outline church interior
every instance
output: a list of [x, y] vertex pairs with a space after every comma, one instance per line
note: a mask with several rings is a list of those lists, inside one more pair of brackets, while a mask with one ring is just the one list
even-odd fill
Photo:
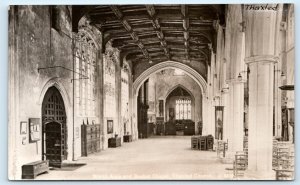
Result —
[[164, 180], [185, 179], [196, 180], [246, 180], [290, 180], [294, 179], [294, 135], [294, 63], [295, 21], [293, 4], [268, 4], [269, 9], [261, 10], [258, 5], [230, 4], [199, 4], [155, 5], [14, 5], [9, 7], [9, 41], [8, 134], [8, 175], [10, 180], [33, 179], [76, 179], [99, 180], [137, 179]]

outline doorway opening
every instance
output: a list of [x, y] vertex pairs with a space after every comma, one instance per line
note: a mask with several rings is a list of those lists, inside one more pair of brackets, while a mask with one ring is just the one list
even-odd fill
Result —
[[56, 167], [61, 167], [62, 161], [67, 159], [67, 133], [66, 118], [67, 120], [66, 114], [65, 107], [62, 96], [56, 87], [50, 87], [46, 93], [42, 105], [42, 160], [49, 160], [49, 166]]

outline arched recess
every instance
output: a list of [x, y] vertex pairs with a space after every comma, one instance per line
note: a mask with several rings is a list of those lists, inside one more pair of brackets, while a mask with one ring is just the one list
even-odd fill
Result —
[[177, 88], [180, 87], [187, 91], [191, 96], [194, 101], [195, 99], [193, 93], [188, 89], [182, 85], [180, 84], [178, 84], [176, 85], [170, 89], [169, 90], [165, 96], [164, 95], [164, 99], [165, 101], [170, 94], [171, 93]]
[[72, 121], [73, 123], [72, 116], [72, 108], [71, 99], [65, 88], [62, 83], [61, 81], [60, 83], [61, 78], [59, 78], [55, 77], [47, 81], [43, 87], [38, 101], [37, 103], [42, 107], [43, 101], [49, 89], [55, 87], [60, 94], [64, 103], [64, 107], [66, 116], [67, 118], [65, 123], [67, 128], [69, 128], [67, 131], [67, 143], [66, 143], [68, 147], [67, 149], [67, 153], [70, 155], [67, 155], [67, 160], [72, 160], [72, 156], [71, 154], [73, 153], [72, 144], [72, 139], [73, 131], [72, 126], [73, 128]]
[[63, 161], [67, 160], [68, 152], [68, 143], [67, 145], [68, 137], [68, 132], [66, 111], [64, 102], [60, 92], [55, 86], [51, 86], [47, 91], [43, 99], [42, 106], [42, 160], [49, 160], [49, 165], [52, 166], [60, 167]]
[[[175, 90], [180, 87], [181, 88], [188, 92], [188, 93], [190, 96], [192, 101], [192, 105], [196, 106], [195, 105], [195, 98], [193, 93], [188, 89], [182, 85], [180, 84], [178, 84], [176, 85], [170, 89], [169, 90], [165, 96], [164, 99], [164, 109], [166, 112], [165, 111], [165, 116], [166, 118], [168, 114], [167, 105], [167, 100], [170, 94]], [[195, 112], [195, 107], [193, 110], [194, 113], [192, 113], [192, 119], [195, 115], [194, 116]]]
[[207, 106], [207, 100], [206, 96], [207, 92], [207, 83], [203, 77], [196, 71], [190, 67], [182, 63], [173, 61], [166, 61], [157, 64], [144, 71], [141, 75], [137, 77], [133, 84], [133, 94], [132, 98], [133, 106], [133, 138], [136, 139], [138, 138], [137, 119], [137, 101], [138, 93], [139, 89], [144, 82], [148, 79], [151, 74], [158, 72], [165, 69], [180, 69], [182, 70], [198, 84], [201, 90], [202, 98], [202, 115], [203, 115], [202, 120], [204, 124], [203, 125], [203, 130], [207, 130], [206, 129], [205, 127], [209, 125], [208, 121], [208, 117], [207, 114], [203, 114], [203, 111]]

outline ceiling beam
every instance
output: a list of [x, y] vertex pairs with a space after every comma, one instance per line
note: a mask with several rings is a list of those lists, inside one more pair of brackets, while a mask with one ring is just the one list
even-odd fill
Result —
[[[120, 47], [125, 46], [128, 44], [136, 43], [133, 41], [129, 35], [126, 37], [114, 38], [112, 44], [113, 42], [113, 47]], [[205, 46], [209, 43], [206, 39], [201, 38], [190, 35], [189, 37], [189, 41], [190, 45], [194, 45]], [[165, 34], [165, 37], [164, 37], [167, 43], [167, 44], [174, 43], [183, 43], [184, 41], [184, 37], [182, 36], [169, 36]], [[145, 38], [140, 38], [140, 41], [144, 43], [160, 42], [159, 41], [159, 40], [154, 34], [153, 37]]]
[[144, 57], [150, 60], [151, 60], [148, 52], [145, 48], [142, 42], [140, 41], [138, 36], [136, 32], [134, 32], [131, 26], [128, 21], [124, 18], [123, 14], [119, 8], [117, 6], [113, 5], [109, 7], [111, 8], [111, 9], [115, 15], [123, 25], [126, 30], [130, 35], [132, 39], [136, 42], [136, 45], [140, 48], [144, 55]]
[[153, 27], [157, 32], [157, 36], [160, 41], [161, 46], [162, 46], [164, 51], [167, 58], [169, 59], [170, 57], [169, 49], [168, 49], [166, 40], [165, 39], [164, 33], [162, 32], [160, 24], [158, 18], [157, 19], [155, 9], [153, 5], [146, 5], [146, 8], [148, 13], [151, 18]]
[[[117, 47], [125, 45], [134, 43], [134, 41], [127, 39], [115, 39], [113, 42], [113, 47]], [[159, 42], [159, 39], [157, 37], [153, 37], [151, 38], [141, 39], [140, 37], [140, 40], [141, 42], [146, 43], [151, 42], [149, 43], [155, 42]]]
[[182, 24], [184, 31], [183, 33], [184, 37], [184, 41], [185, 39], [184, 43], [186, 55], [186, 57], [189, 61], [189, 28], [190, 24], [189, 26], [188, 8], [186, 5], [181, 5], [181, 11], [183, 19], [183, 26]]

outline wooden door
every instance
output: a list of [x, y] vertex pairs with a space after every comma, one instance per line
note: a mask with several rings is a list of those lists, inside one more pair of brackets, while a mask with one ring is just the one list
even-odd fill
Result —
[[43, 129], [42, 140], [42, 159], [49, 160], [49, 166], [60, 166], [61, 162], [67, 159], [67, 136], [66, 115], [65, 108], [63, 100], [61, 95], [59, 91], [54, 87], [48, 88], [48, 90], [44, 98], [42, 106], [42, 125]]
[[49, 160], [49, 164], [52, 166], [60, 166], [61, 163], [64, 158], [62, 154], [63, 154], [62, 149], [62, 138], [61, 140], [62, 135], [61, 128], [61, 124], [56, 122], [52, 122], [45, 124], [45, 128], [44, 132], [45, 138], [45, 155], [47, 160]]

